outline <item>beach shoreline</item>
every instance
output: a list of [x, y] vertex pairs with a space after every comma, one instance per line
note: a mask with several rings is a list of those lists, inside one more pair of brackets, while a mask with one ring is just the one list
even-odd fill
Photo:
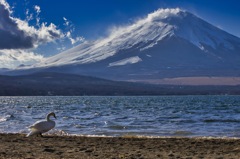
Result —
[[172, 158], [194, 159], [205, 158], [231, 158], [235, 159], [240, 158], [240, 139], [236, 138], [199, 138], [177, 137], [168, 137], [152, 138], [125, 136], [127, 137], [98, 137], [76, 136], [50, 136], [40, 137], [34, 136], [27, 138], [25, 134], [0, 134], [0, 159], [10, 158], [14, 159], [21, 158], [43, 158], [47, 159], [54, 158], [69, 158], [92, 159], [136, 159], [134, 158], [143, 159]]

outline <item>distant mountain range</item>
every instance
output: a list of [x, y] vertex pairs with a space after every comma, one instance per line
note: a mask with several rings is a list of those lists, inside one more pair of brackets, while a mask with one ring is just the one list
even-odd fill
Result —
[[[10, 74], [28, 74], [36, 72], [53, 72], [82, 75], [90, 76], [114, 80], [149, 82], [159, 80], [165, 80], [165, 84], [169, 84], [166, 79], [178, 78], [185, 79], [183, 78], [191, 79], [193, 76], [196, 82], [194, 85], [198, 84], [196, 78], [200, 80], [204, 77], [217, 77], [225, 79], [228, 77], [234, 80], [233, 77], [240, 77], [240, 38], [230, 34], [212, 25], [189, 12], [177, 8], [175, 9], [161, 9], [154, 12], [130, 25], [123, 26], [115, 29], [105, 38], [90, 42], [86, 42], [54, 56], [50, 57], [38, 64], [31, 66], [23, 66], [11, 72]], [[225, 80], [222, 85], [228, 85]]]

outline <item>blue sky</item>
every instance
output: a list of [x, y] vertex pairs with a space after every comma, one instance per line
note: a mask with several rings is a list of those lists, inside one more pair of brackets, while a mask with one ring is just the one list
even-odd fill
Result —
[[[0, 16], [7, 15], [3, 13], [11, 12], [9, 14], [10, 19], [15, 18], [14, 20], [17, 21], [17, 25], [26, 26], [20, 29], [27, 29], [31, 39], [20, 39], [24, 42], [16, 43], [11, 46], [7, 43], [0, 44], [0, 61], [5, 59], [3, 56], [11, 55], [15, 57], [15, 59], [22, 59], [25, 54], [29, 53], [30, 57], [37, 60], [50, 56], [72, 47], [86, 40], [93, 40], [107, 35], [109, 31], [112, 27], [132, 23], [137, 19], [141, 18], [154, 11], [160, 8], [174, 8], [178, 7], [185, 10], [189, 11], [212, 24], [236, 36], [240, 37], [240, 0], [153, 0], [67, 0], [69, 1], [61, 0], [0, 0], [1, 7], [0, 5]], [[7, 18], [5, 21], [0, 21], [0, 30], [6, 26], [7, 30], [11, 29], [13, 24], [9, 23]], [[4, 41], [7, 37], [0, 36], [0, 41]], [[13, 64], [9, 60], [9, 64], [15, 65], [17, 64], [24, 63], [24, 60], [21, 62]], [[19, 30], [12, 31], [17, 34], [22, 34]], [[7, 67], [8, 63], [2, 66], [0, 63], [0, 67]], [[9, 4], [9, 8], [5, 7]]]
[[213, 24], [218, 26], [235, 35], [240, 37], [240, 32], [238, 28], [240, 27], [240, 0], [220, 0], [216, 1], [212, 0], [70, 0], [66, 1], [62, 0], [25, 0], [6, 0], [10, 5], [15, 7], [14, 9], [16, 17], [24, 18], [26, 9], [33, 9], [34, 4], [41, 7], [41, 18], [47, 22], [52, 22], [60, 27], [63, 22], [63, 17], [65, 17], [73, 23], [76, 29], [76, 34], [82, 35], [88, 39], [93, 39], [105, 33], [110, 26], [114, 25], [119, 25], [129, 23], [135, 19], [146, 15], [160, 8], [174, 8], [178, 7], [189, 11]]

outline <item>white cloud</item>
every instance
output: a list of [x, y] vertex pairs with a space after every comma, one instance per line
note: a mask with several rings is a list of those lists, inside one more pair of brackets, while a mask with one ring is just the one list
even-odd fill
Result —
[[6, 9], [6, 11], [7, 9], [9, 13], [13, 13], [12, 12], [10, 8], [10, 5], [4, 0], [0, 0], [0, 4], [2, 4]]
[[18, 18], [12, 16], [12, 11], [8, 3], [4, 0], [0, 0], [0, 16], [1, 14], [0, 23], [0, 49], [24, 49], [35, 48], [44, 43], [54, 42], [56, 40], [66, 38], [70, 40], [71, 44], [74, 44], [78, 42], [83, 42], [84, 38], [81, 36], [72, 37], [74, 36], [72, 34], [75, 29], [74, 26], [67, 18], [63, 17], [64, 23], [68, 31], [65, 33], [59, 29], [58, 29], [56, 25], [52, 23], [49, 24], [45, 22], [40, 23], [39, 15], [41, 12], [41, 7], [35, 4], [34, 9], [36, 12], [36, 27], [29, 24], [29, 21], [34, 19], [32, 14], [28, 13], [31, 12], [27, 9], [25, 13], [26, 15], [26, 20], [22, 20]]
[[83, 42], [85, 39], [84, 37], [80, 36], [78, 36], [74, 38], [72, 36], [73, 31], [74, 33], [75, 28], [73, 24], [65, 17], [63, 17], [64, 23], [64, 24], [67, 28], [68, 31], [65, 33], [65, 37], [69, 40], [70, 40], [71, 44], [73, 45], [79, 42]]
[[31, 65], [40, 62], [45, 58], [41, 55], [36, 54], [30, 51], [22, 50], [0, 50], [0, 59], [1, 63], [0, 64], [0, 68], [9, 68], [13, 69], [17, 67], [17, 66], [24, 65]]
[[69, 26], [70, 22], [71, 21], [69, 21], [64, 17], [63, 16], [64, 24], [65, 26]]
[[67, 49], [66, 48], [65, 46], [60, 46], [62, 47], [58, 47], [57, 50], [61, 51], [61, 52]]
[[119, 36], [123, 34], [121, 33], [126, 33], [126, 32], [130, 33], [134, 31], [134, 29], [135, 29], [142, 26], [146, 26], [154, 22], [156, 22], [160, 21], [160, 22], [164, 19], [170, 16], [177, 16], [177, 12], [178, 13], [182, 10], [179, 8], [175, 8], [173, 9], [167, 8], [165, 9], [159, 9], [147, 15], [147, 17], [144, 17], [136, 20], [133, 24], [122, 26], [114, 26], [109, 29], [109, 37], [107, 38], [114, 38]]
[[[13, 16], [13, 8], [8, 4], [6, 0], [0, 0], [0, 67], [12, 68], [16, 67], [21, 64], [29, 64], [40, 61], [44, 57], [33, 52], [41, 45], [50, 43], [54, 42], [58, 45], [55, 49], [61, 51], [66, 49], [64, 42], [69, 39], [72, 45], [85, 40], [82, 36], [72, 36], [75, 29], [74, 26], [67, 18], [63, 17], [65, 29], [65, 33], [61, 30], [53, 23], [41, 22], [40, 13], [42, 12], [40, 6], [36, 5], [32, 8], [26, 9], [25, 14], [26, 18], [23, 20], [19, 18]], [[34, 25], [33, 20], [35, 20], [35, 25]]]
[[39, 15], [41, 11], [40, 6], [36, 5], [35, 4], [34, 8], [37, 14]]
[[70, 39], [72, 44], [74, 44], [78, 42], [84, 42], [85, 40], [86, 39], [82, 36], [77, 36], [77, 37]]
[[28, 8], [25, 13], [26, 17], [26, 21], [28, 22], [32, 20], [33, 20], [33, 14], [31, 13], [30, 12]]
[[40, 19], [39, 15], [41, 11], [40, 6], [36, 5], [35, 4], [34, 8], [36, 12], [36, 24], [39, 28], [40, 26]]
[[[40, 25], [40, 20], [37, 14], [37, 25], [40, 27], [38, 28], [29, 25], [27, 20], [22, 20], [18, 18], [12, 17], [12, 12], [9, 5], [5, 0], [1, 0], [0, 3], [0, 16], [1, 14], [0, 23], [0, 49], [27, 49], [35, 47], [44, 43], [52, 42], [60, 38], [63, 38], [64, 36], [60, 29], [57, 28], [55, 24], [51, 23], [48, 26], [47, 23], [41, 23]], [[39, 6], [34, 6], [36, 11], [38, 15], [41, 11]], [[31, 20], [31, 16], [27, 18]]]
[[72, 45], [78, 42], [83, 42], [85, 40], [84, 37], [80, 36], [73, 38], [71, 32], [72, 31], [68, 31], [65, 35], [71, 42]]

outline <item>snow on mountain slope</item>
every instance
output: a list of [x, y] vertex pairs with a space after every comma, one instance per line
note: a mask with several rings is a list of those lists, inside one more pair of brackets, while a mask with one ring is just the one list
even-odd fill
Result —
[[[41, 67], [58, 66], [76, 64], [85, 64], [92, 63], [106, 59], [118, 53], [119, 51], [134, 48], [139, 50], [139, 52], [150, 49], [159, 43], [165, 38], [174, 36], [182, 38], [191, 43], [200, 49], [207, 53], [212, 52], [211, 49], [216, 49], [223, 48], [226, 50], [233, 50], [240, 47], [240, 42], [239, 38], [229, 34], [214, 26], [204, 21], [192, 14], [186, 11], [177, 8], [175, 9], [160, 9], [150, 14], [146, 17], [141, 19], [130, 25], [120, 27], [113, 29], [109, 36], [105, 38], [100, 39], [93, 42], [87, 42], [76, 47], [61, 53], [52, 57], [48, 58], [41, 63], [36, 65], [35, 67]], [[142, 61], [138, 59], [136, 62], [132, 62], [133, 64]], [[109, 64], [110, 65], [116, 61], [110, 61]], [[125, 59], [118, 59], [117, 61], [123, 60]], [[129, 58], [133, 55], [128, 55], [130, 56], [126, 58]], [[129, 64], [129, 62], [125, 62], [125, 64]]]
[[177, 8], [175, 9], [161, 9], [149, 14], [145, 17], [138, 20], [131, 24], [113, 28], [108, 36], [94, 41], [84, 43], [51, 57], [47, 58], [43, 61], [32, 66], [22, 67], [16, 70], [17, 74], [28, 73], [40, 71], [51, 71], [65, 73], [69, 73], [93, 76], [116, 80], [128, 80], [132, 79], [141, 80], [178, 77], [217, 76], [240, 76], [240, 38], [230, 34], [214, 26], [194, 15], [186, 11]]
[[142, 61], [142, 59], [137, 56], [135, 56], [133, 57], [128, 58], [118, 61], [114, 62], [109, 64], [109, 67], [115, 66], [119, 66], [128, 64], [132, 64]]

